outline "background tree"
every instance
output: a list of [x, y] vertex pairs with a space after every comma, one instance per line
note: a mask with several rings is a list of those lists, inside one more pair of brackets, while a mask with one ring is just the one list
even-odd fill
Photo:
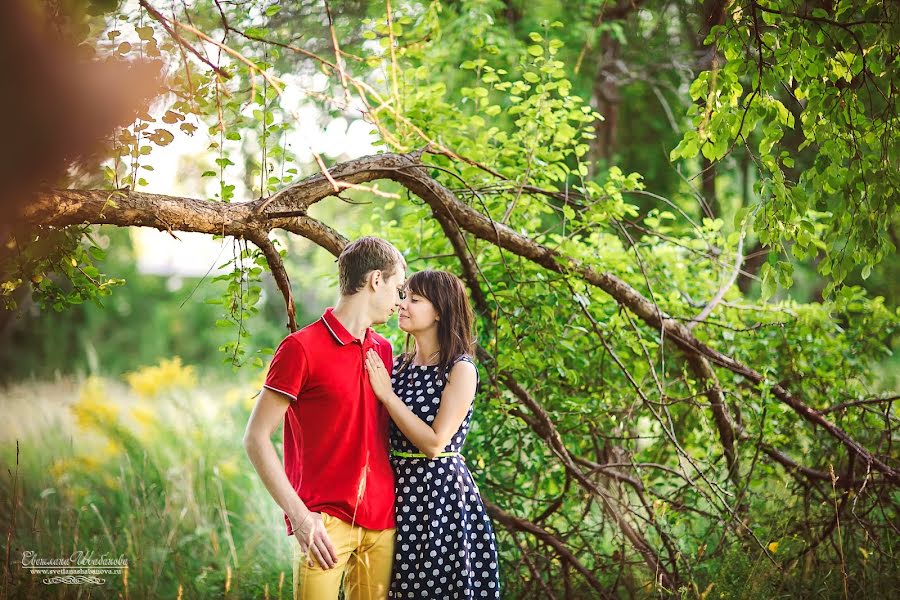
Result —
[[[896, 584], [896, 561], [889, 541], [896, 530], [898, 466], [894, 447], [895, 393], [873, 388], [875, 366], [889, 351], [898, 318], [893, 296], [870, 298], [862, 287], [841, 284], [893, 264], [897, 171], [896, 101], [897, 9], [888, 4], [839, 2], [820, 7], [795, 2], [689, 3], [529, 3], [481, 1], [421, 4], [349, 4], [202, 3], [173, 10], [142, 0], [134, 11], [94, 20], [89, 39], [123, 60], [136, 51], [165, 60], [169, 94], [109, 143], [109, 160], [66, 187], [44, 192], [17, 216], [3, 283], [8, 300], [29, 280], [42, 306], [59, 308], [108, 295], [112, 283], [93, 263], [104, 251], [89, 237], [91, 225], [141, 226], [235, 238], [220, 322], [236, 332], [222, 350], [237, 365], [258, 349], [246, 325], [258, 306], [264, 268], [278, 288], [290, 330], [300, 326], [285, 261], [288, 234], [303, 237], [336, 256], [350, 236], [375, 231], [406, 249], [410, 261], [454, 270], [466, 279], [479, 316], [479, 356], [485, 380], [467, 453], [500, 531], [504, 580], [509, 596], [565, 597], [710, 593], [764, 595], [820, 589], [834, 596], [876, 595]], [[333, 164], [318, 154], [312, 164], [299, 164], [290, 142], [294, 110], [281, 93], [295, 85], [324, 108], [371, 122], [384, 153]], [[180, 135], [209, 135], [215, 168], [201, 174], [216, 184], [209, 199], [142, 193], [154, 150]], [[310, 215], [327, 197], [348, 202], [345, 231]], [[291, 76], [316, 71], [329, 77], [324, 93]], [[800, 272], [814, 281], [797, 299], [788, 294]]]

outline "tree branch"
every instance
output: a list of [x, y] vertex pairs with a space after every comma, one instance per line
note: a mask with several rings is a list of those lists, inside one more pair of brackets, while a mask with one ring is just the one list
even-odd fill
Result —
[[[426, 168], [406, 155], [381, 154], [348, 161], [329, 169], [330, 178], [358, 183], [387, 178], [398, 182], [429, 204], [434, 212], [451, 217], [461, 229], [556, 273], [577, 275], [591, 285], [601, 289], [687, 353], [699, 355], [755, 383], [768, 386], [773, 395], [807, 421], [822, 428], [892, 481], [900, 481], [900, 472], [875, 456], [845, 432], [779, 384], [772, 384], [759, 372], [701, 342], [687, 327], [663, 312], [660, 308], [614, 274], [600, 271], [576, 259], [559, 253], [487, 217], [461, 202], [445, 187], [428, 175]], [[292, 221], [268, 220], [268, 227], [261, 221], [266, 213], [253, 214], [262, 203], [275, 209], [302, 210], [335, 192], [324, 173], [318, 173], [286, 189], [267, 200], [227, 204], [133, 192], [85, 191], [68, 190], [47, 192], [26, 208], [24, 221], [34, 225], [69, 225], [77, 223], [106, 223], [124, 226], [148, 226], [165, 229], [236, 235], [279, 227], [316, 236], [334, 254], [341, 236], [309, 217], [294, 217]]]
[[492, 519], [501, 524], [509, 530], [527, 533], [531, 535], [554, 550], [561, 560], [572, 566], [577, 572], [581, 574], [591, 587], [597, 591], [602, 598], [613, 598], [611, 594], [565, 545], [561, 540], [551, 533], [528, 520], [517, 517], [506, 512], [488, 500], [483, 499], [486, 509]]
[[674, 576], [658, 561], [656, 553], [644, 538], [628, 521], [625, 517], [612, 503], [609, 492], [596, 483], [588, 479], [582, 471], [577, 467], [548, 414], [538, 402], [508, 374], [500, 372], [499, 379], [533, 415], [533, 421], [529, 423], [533, 430], [547, 442], [551, 450], [557, 455], [568, 472], [587, 490], [596, 496], [600, 501], [605, 513], [611, 518], [628, 541], [641, 556], [651, 571], [668, 590], [676, 589]]
[[254, 243], [263, 252], [278, 287], [284, 297], [288, 319], [288, 327], [292, 333], [297, 331], [298, 327], [296, 321], [296, 310], [290, 287], [289, 279], [280, 254], [266, 234], [262, 233], [249, 235], [248, 239]]

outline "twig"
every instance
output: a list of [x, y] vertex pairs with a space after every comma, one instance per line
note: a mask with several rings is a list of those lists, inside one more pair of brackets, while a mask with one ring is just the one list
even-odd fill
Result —
[[[174, 29], [169, 24], [169, 20], [148, 3], [147, 0], [139, 0], [139, 4], [157, 21], [161, 24], [164, 29], [178, 42], [179, 46], [185, 48], [195, 56], [202, 62], [211, 68], [216, 74], [225, 79], [229, 79], [231, 75], [219, 67], [203, 56]], [[172, 23], [177, 23], [173, 18]]]

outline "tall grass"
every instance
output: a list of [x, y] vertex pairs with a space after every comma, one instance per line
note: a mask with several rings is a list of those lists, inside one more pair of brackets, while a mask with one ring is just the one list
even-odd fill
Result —
[[[247, 382], [207, 381], [175, 359], [125, 375], [121, 380], [92, 378], [23, 383], [0, 392], [0, 454], [4, 467], [0, 480], [0, 522], [4, 525], [3, 548], [5, 559], [0, 600], [19, 598], [291, 598], [290, 560], [293, 538], [286, 537], [281, 512], [265, 490], [245, 456], [240, 440], [263, 374]], [[764, 489], [750, 508], [754, 529], [768, 551], [720, 535], [721, 526], [712, 521], [693, 525], [661, 503], [656, 514], [677, 537], [709, 539], [695, 550], [686, 541], [682, 548], [695, 562], [686, 585], [675, 594], [698, 600], [749, 600], [759, 598], [900, 598], [896, 563], [877, 555], [867, 539], [849, 535], [843, 519], [838, 519], [834, 550], [825, 541], [808, 552], [801, 552], [821, 533], [795, 530], [799, 499], [787, 490], [791, 480], [759, 482]], [[78, 550], [128, 558], [129, 568], [122, 576], [110, 577], [101, 585], [47, 585], [20, 566], [22, 553], [28, 549], [45, 558], [65, 557]], [[501, 527], [497, 530], [504, 590], [508, 598], [520, 597], [522, 589], [540, 590], [515, 570], [524, 544], [534, 557], [538, 551], [528, 537], [517, 538]], [[625, 570], [618, 589], [635, 597], [656, 597], [646, 573], [639, 566]], [[469, 457], [490, 456], [493, 433], [475, 427], [467, 443]], [[832, 481], [832, 496], [826, 500], [839, 518], [838, 493]], [[594, 565], [599, 576], [617, 572], [618, 565]], [[598, 511], [584, 519], [586, 531], [602, 519]], [[561, 597], [565, 591], [560, 581], [545, 584]], [[618, 544], [616, 539], [597, 536], [597, 544]], [[893, 554], [895, 538], [880, 541]], [[588, 589], [574, 597], [594, 597]], [[482, 462], [475, 475], [489, 470]], [[883, 519], [896, 521], [890, 512]]]
[[[3, 422], [0, 426], [0, 453], [4, 466], [0, 495], [0, 519], [4, 524], [5, 567], [0, 598], [85, 598], [89, 597], [166, 598], [222, 597], [227, 598], [290, 598], [290, 538], [286, 537], [278, 508], [263, 487], [244, 454], [240, 439], [260, 381], [232, 385], [199, 381], [191, 368], [173, 360], [135, 372], [122, 381], [94, 378], [18, 385], [0, 393]], [[28, 549], [45, 558], [66, 557], [79, 550], [128, 559], [129, 569], [121, 576], [106, 576], [103, 585], [47, 585], [20, 565], [22, 553]]]

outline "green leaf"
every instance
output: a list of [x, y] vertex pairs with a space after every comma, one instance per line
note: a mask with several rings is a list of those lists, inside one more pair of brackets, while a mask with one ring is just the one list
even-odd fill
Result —
[[760, 273], [762, 277], [762, 283], [761, 296], [763, 301], [765, 301], [772, 297], [777, 289], [777, 284], [772, 267], [768, 263], [764, 263], [760, 269]]
[[249, 27], [243, 32], [248, 36], [252, 38], [265, 38], [269, 34], [269, 30], [267, 28], [257, 27]]

